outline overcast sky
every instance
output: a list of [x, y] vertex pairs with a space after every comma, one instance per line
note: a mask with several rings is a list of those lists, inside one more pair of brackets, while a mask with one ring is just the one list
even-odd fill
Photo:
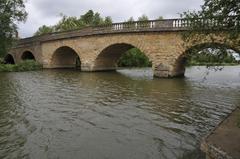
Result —
[[189, 10], [198, 10], [201, 4], [203, 4], [203, 0], [27, 0], [26, 5], [26, 9], [29, 15], [27, 21], [23, 24], [19, 24], [19, 32], [21, 37], [28, 37], [33, 35], [40, 26], [45, 25], [54, 25], [60, 18], [60, 13], [70, 16], [79, 16], [85, 13], [91, 9], [94, 11], [98, 12], [103, 16], [111, 16], [114, 22], [121, 22], [126, 20], [131, 16], [136, 19], [143, 14], [145, 14], [151, 19], [155, 19], [160, 16], [162, 16], [165, 18], [175, 18], [179, 17], [179, 13]]

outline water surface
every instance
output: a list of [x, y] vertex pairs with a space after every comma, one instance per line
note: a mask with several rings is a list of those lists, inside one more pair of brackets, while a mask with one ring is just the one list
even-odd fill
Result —
[[186, 72], [186, 78], [170, 79], [153, 79], [151, 69], [122, 69], [116, 72], [87, 73], [71, 70], [47, 70], [34, 72], [14, 73], [0, 73], [0, 158], [12, 159], [16, 158], [21, 159], [25, 158], [40, 159], [71, 159], [75, 158], [88, 159], [165, 159], [204, 159], [203, 155], [199, 149], [199, 141], [234, 109], [240, 104], [239, 94], [240, 80], [240, 66], [226, 67], [221, 71], [207, 70], [203, 67], [196, 67], [188, 68]]

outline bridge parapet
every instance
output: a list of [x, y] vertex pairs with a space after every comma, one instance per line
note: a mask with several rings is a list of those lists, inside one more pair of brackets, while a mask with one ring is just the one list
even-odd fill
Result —
[[138, 21], [118, 23], [115, 23], [107, 25], [102, 25], [91, 27], [87, 27], [80, 29], [61, 32], [56, 32], [47, 34], [40, 36], [33, 37], [22, 39], [18, 41], [17, 47], [20, 46], [35, 42], [42, 42], [56, 40], [72, 38], [78, 37], [95, 35], [110, 34], [128, 33], [135, 32], [155, 32], [178, 31], [185, 31], [192, 27], [198, 26], [204, 29], [212, 28], [216, 26], [226, 26], [229, 30], [230, 26], [233, 26], [240, 25], [238, 20], [236, 20], [234, 16], [233, 16], [228, 19], [226, 19], [226, 23], [219, 23], [219, 18], [203, 19], [166, 19], [160, 20]]
[[47, 34], [40, 36], [31, 37], [19, 40], [17, 46], [20, 46], [25, 45], [31, 43], [38, 42], [53, 41], [51, 40], [65, 39], [84, 36], [98, 35], [105, 34], [129, 33], [132, 32], [149, 32], [178, 31], [182, 31], [187, 29], [188, 24], [186, 19], [163, 19], [165, 20], [161, 20], [139, 21], [127, 22], [119, 23], [115, 23], [107, 25], [101, 25], [93, 27], [87, 27], [80, 29], [61, 32], [56, 32]]

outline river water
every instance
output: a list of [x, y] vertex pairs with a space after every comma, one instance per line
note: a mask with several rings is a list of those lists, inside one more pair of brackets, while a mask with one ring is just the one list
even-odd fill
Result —
[[25, 158], [38, 159], [122, 159], [200, 159], [205, 158], [199, 149], [200, 140], [235, 108], [240, 105], [240, 66], [224, 67], [222, 71], [209, 70], [204, 67], [192, 67], [187, 69], [185, 78], [171, 79], [153, 79], [151, 69], [124, 69], [114, 72], [84, 73], [72, 70], [47, 70], [34, 72], [14, 73], [0, 73], [0, 159], [21, 159]]

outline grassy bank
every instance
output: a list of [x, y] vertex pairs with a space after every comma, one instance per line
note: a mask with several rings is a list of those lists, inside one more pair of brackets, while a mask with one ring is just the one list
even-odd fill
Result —
[[38, 63], [32, 60], [28, 60], [24, 61], [18, 64], [5, 64], [1, 63], [0, 66], [0, 72], [17, 72], [32, 71], [38, 70], [42, 69], [42, 66]]

